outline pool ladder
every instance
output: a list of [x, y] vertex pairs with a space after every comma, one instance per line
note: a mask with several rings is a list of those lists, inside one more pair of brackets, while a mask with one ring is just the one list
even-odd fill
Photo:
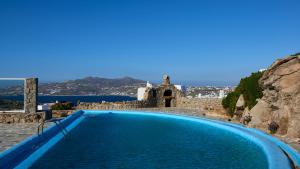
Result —
[[45, 123], [53, 122], [57, 126], [60, 131], [64, 136], [65, 137], [67, 136], [68, 132], [65, 128], [60, 125], [60, 121], [64, 118], [53, 118], [49, 120], [44, 120], [41, 122], [39, 124], [37, 128], [37, 135], [40, 136], [42, 135], [44, 131], [44, 127]]

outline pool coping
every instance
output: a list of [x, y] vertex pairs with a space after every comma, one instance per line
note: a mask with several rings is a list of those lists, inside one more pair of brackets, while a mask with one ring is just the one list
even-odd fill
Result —
[[[76, 127], [84, 118], [84, 115], [98, 114], [105, 113], [119, 113], [126, 114], [147, 115], [152, 116], [172, 118], [191, 121], [198, 122], [215, 127], [219, 129], [229, 131], [253, 142], [257, 145], [261, 147], [266, 156], [268, 163], [269, 169], [274, 169], [291, 168], [289, 158], [283, 153], [286, 152], [289, 156], [293, 162], [296, 166], [300, 166], [300, 156], [293, 148], [274, 137], [253, 128], [247, 128], [241, 125], [221, 121], [217, 120], [208, 119], [203, 117], [196, 117], [184, 115], [178, 115], [173, 113], [157, 112], [128, 111], [109, 110], [79, 110], [71, 115], [64, 119], [61, 123], [65, 129], [69, 131]], [[64, 138], [64, 134], [59, 131], [59, 126], [54, 125], [44, 130], [43, 137], [36, 135], [34, 135], [25, 140], [0, 154], [0, 168], [27, 168], [29, 167], [53, 146], [62, 139]], [[41, 139], [45, 139], [47, 140], [42, 140], [42, 144], [39, 144], [37, 147], [33, 148]], [[22, 156], [22, 152], [27, 152], [23, 158], [18, 157]], [[10, 165], [12, 161], [15, 165]], [[17, 159], [19, 160], [12, 160]]]

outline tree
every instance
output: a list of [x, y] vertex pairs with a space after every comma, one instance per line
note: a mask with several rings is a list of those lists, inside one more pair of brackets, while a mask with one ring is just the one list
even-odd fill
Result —
[[65, 103], [57, 103], [51, 106], [51, 109], [54, 110], [72, 110], [73, 108], [73, 104], [71, 102], [67, 102]]

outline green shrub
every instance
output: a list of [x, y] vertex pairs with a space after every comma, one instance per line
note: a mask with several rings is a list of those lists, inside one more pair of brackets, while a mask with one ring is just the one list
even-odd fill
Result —
[[260, 87], [258, 82], [261, 77], [263, 73], [261, 72], [255, 72], [257, 73], [252, 73], [251, 76], [245, 78], [241, 80], [240, 85], [241, 94], [243, 94], [245, 101], [246, 108], [248, 105], [249, 109], [250, 109], [256, 105], [257, 101], [256, 101], [257, 99], [262, 97], [263, 95], [261, 87]]
[[253, 73], [248, 77], [241, 79], [239, 84], [234, 91], [229, 93], [222, 101], [222, 104], [229, 114], [232, 115], [234, 114], [236, 104], [240, 95], [243, 94], [245, 101], [245, 106], [250, 108], [248, 109], [250, 109], [256, 105], [257, 101], [256, 102], [257, 99], [262, 97], [263, 95], [261, 87], [260, 87], [258, 82], [261, 77], [263, 73], [264, 72], [255, 72], [257, 73]]
[[231, 92], [222, 100], [222, 104], [223, 106], [232, 117], [235, 110], [235, 106], [240, 94], [241, 93], [236, 92], [238, 91], [235, 91]]
[[300, 51], [299, 53], [296, 53], [290, 56], [295, 56], [300, 55]]
[[67, 103], [57, 103], [51, 106], [51, 109], [54, 110], [72, 110], [73, 106], [74, 105], [70, 102], [65, 102]]

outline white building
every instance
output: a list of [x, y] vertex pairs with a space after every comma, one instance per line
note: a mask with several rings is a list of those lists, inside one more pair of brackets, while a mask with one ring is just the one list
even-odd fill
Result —
[[144, 95], [147, 88], [152, 88], [153, 86], [150, 82], [149, 84], [149, 80], [148, 82], [147, 80], [146, 87], [142, 87], [138, 88], [137, 95], [137, 100], [140, 101], [144, 100]]
[[186, 92], [186, 87], [181, 85], [174, 85], [177, 89], [184, 93]]
[[146, 89], [146, 87], [140, 87], [139, 89], [138, 87], [137, 96], [137, 100], [140, 101], [144, 100], [144, 96]]
[[148, 80], [146, 86], [148, 88], [152, 88], [153, 86], [151, 83], [150, 84]]
[[202, 98], [202, 94], [200, 92], [198, 95], [198, 98]]
[[262, 72], [268, 70], [264, 68], [261, 69], [259, 69], [259, 72]]
[[225, 97], [225, 93], [224, 90], [220, 90], [219, 93], [219, 98], [224, 98]]
[[43, 111], [50, 110], [50, 107], [52, 107], [48, 104], [44, 104], [42, 105], [38, 105], [38, 109], [37, 107], [38, 111]]

